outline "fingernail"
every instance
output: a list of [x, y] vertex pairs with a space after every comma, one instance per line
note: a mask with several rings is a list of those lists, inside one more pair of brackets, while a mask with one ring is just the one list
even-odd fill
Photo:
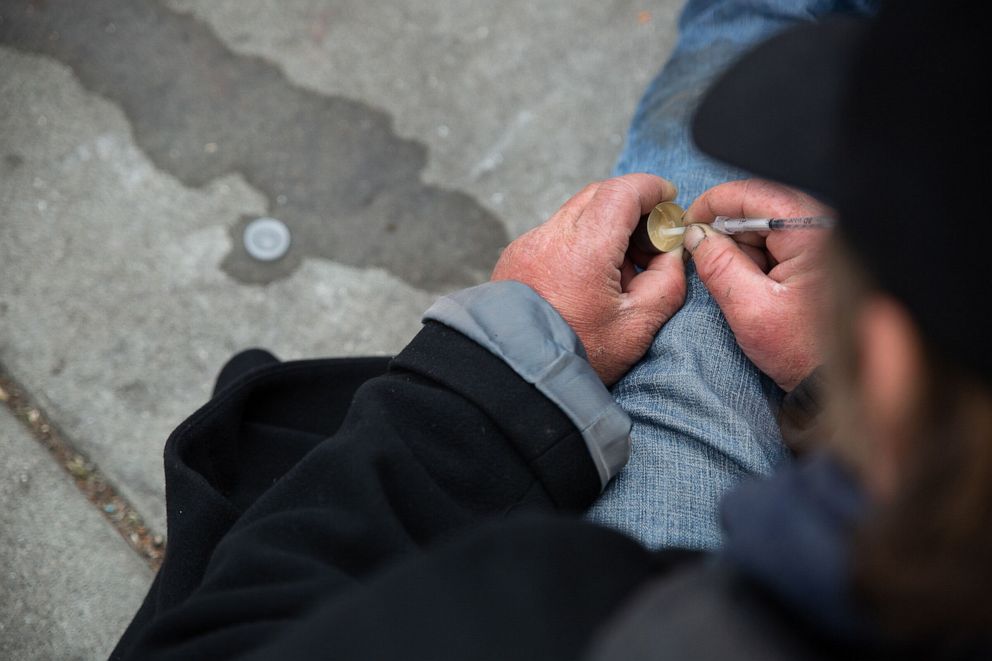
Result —
[[699, 225], [693, 224], [688, 227], [685, 232], [683, 238], [683, 245], [690, 253], [694, 253], [699, 244], [705, 237], [705, 232]]

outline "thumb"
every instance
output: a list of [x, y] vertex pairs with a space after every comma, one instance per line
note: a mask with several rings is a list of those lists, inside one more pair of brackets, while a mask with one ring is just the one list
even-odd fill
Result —
[[705, 224], [694, 224], [687, 228], [684, 235], [684, 247], [692, 256], [699, 277], [721, 309], [740, 300], [743, 292], [754, 292], [756, 288], [762, 287], [767, 277], [750, 257], [742, 251], [736, 241]]
[[677, 312], [684, 302], [686, 293], [686, 280], [681, 248], [670, 252], [657, 255], [647, 264], [646, 269], [632, 279], [627, 290], [629, 301], [636, 310], [659, 316], [659, 326]]

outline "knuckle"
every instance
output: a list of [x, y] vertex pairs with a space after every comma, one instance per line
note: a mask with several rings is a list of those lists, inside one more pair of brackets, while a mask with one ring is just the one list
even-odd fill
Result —
[[621, 177], [614, 177], [603, 182], [600, 186], [599, 191], [603, 193], [603, 197], [620, 200], [639, 199], [639, 193], [636, 187], [628, 180]]
[[599, 181], [594, 181], [585, 185], [579, 192], [578, 196], [586, 196], [592, 194], [601, 186], [603, 182]]
[[618, 177], [614, 177], [603, 182], [596, 193], [596, 199], [600, 204], [609, 209], [615, 208], [624, 204], [628, 204], [632, 200], [636, 201], [640, 199], [640, 195], [632, 183]]

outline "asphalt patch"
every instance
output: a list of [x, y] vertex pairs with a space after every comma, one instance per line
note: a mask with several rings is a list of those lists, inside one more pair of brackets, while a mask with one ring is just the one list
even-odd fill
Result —
[[[388, 114], [352, 99], [321, 94], [292, 84], [271, 62], [231, 52], [206, 25], [151, 0], [0, 0], [0, 44], [54, 58], [71, 67], [83, 87], [121, 106], [131, 124], [136, 142], [156, 166], [193, 188], [235, 171], [268, 197], [267, 215], [283, 220], [292, 232], [292, 245], [285, 258], [265, 264], [246, 255], [240, 232], [255, 216], [242, 218], [232, 229], [232, 249], [220, 266], [238, 282], [262, 284], [290, 275], [306, 258], [324, 258], [352, 266], [384, 268], [418, 288], [436, 291], [473, 284], [485, 278], [508, 239], [503, 223], [466, 194], [425, 184], [419, 179], [428, 155], [424, 144], [396, 136]], [[16, 157], [6, 156], [7, 168], [20, 165]]]

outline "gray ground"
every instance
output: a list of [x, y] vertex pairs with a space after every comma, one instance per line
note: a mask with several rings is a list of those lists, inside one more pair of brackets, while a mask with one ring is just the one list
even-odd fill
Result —
[[[0, 365], [158, 531], [165, 532], [161, 448], [170, 430], [207, 398], [216, 369], [235, 350], [261, 344], [284, 358], [394, 353], [417, 331], [419, 315], [437, 293], [483, 281], [505, 242], [545, 219], [571, 192], [609, 172], [636, 100], [672, 45], [678, 4], [672, 0], [570, 0], [566, 2], [435, 0], [372, 3], [363, 0], [0, 0]], [[0, 487], [0, 564], [6, 572], [0, 610], [0, 649], [23, 651], [16, 656], [98, 657], [106, 653], [152, 576], [10, 415], [0, 409], [0, 444], [6, 457]], [[253, 262], [240, 243], [243, 225], [262, 214], [278, 217], [290, 227], [294, 239], [289, 255], [275, 263]]]
[[80, 494], [68, 476], [5, 408], [0, 407], [0, 452], [4, 458], [0, 472], [0, 561], [3, 597], [0, 602], [0, 656], [6, 659], [66, 659], [107, 657], [118, 636], [140, 604], [153, 573], [109, 524]]

